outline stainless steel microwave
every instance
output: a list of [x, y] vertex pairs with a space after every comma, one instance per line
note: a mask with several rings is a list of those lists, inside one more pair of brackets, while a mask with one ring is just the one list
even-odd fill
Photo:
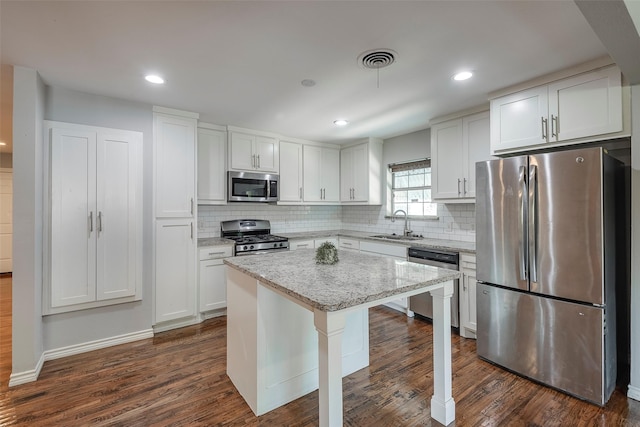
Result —
[[277, 202], [279, 189], [279, 175], [275, 174], [269, 174], [246, 172], [228, 171], [228, 202]]

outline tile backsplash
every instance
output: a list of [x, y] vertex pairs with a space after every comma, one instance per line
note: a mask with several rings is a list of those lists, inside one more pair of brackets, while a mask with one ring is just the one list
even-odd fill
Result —
[[[346, 229], [350, 230], [377, 233], [402, 233], [405, 221], [399, 217], [394, 223], [386, 215], [385, 206], [280, 206], [276, 205], [239, 203], [217, 206], [199, 205], [198, 210], [198, 237], [220, 237], [220, 221], [236, 219], [265, 219], [270, 221], [273, 233], [316, 231]], [[409, 219], [409, 228], [415, 233], [428, 238], [475, 242], [475, 204], [438, 204], [438, 219], [417, 220]]]

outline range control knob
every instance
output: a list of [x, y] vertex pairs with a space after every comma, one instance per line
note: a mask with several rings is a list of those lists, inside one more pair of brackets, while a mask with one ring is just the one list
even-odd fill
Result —
[[279, 245], [277, 243], [274, 243], [274, 248], [275, 248]]
[[248, 249], [246, 245], [245, 247], [244, 245], [243, 250], [247, 250]]
[[252, 245], [251, 244], [250, 249], [254, 249], [254, 245]]

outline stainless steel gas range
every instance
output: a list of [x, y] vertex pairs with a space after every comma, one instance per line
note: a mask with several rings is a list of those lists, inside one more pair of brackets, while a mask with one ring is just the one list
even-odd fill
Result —
[[244, 219], [240, 220], [221, 221], [221, 237], [236, 241], [235, 250], [235, 256], [251, 255], [282, 251], [289, 251], [289, 245], [288, 238], [270, 234], [270, 222], [267, 220]]

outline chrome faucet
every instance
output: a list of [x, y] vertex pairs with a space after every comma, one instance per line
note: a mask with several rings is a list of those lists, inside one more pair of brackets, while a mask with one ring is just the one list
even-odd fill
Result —
[[395, 222], [396, 216], [397, 213], [400, 212], [404, 214], [404, 221], [405, 219], [404, 226], [403, 235], [405, 236], [409, 236], [412, 231], [408, 227], [408, 216], [405, 210], [397, 209], [393, 214], [390, 221]]

